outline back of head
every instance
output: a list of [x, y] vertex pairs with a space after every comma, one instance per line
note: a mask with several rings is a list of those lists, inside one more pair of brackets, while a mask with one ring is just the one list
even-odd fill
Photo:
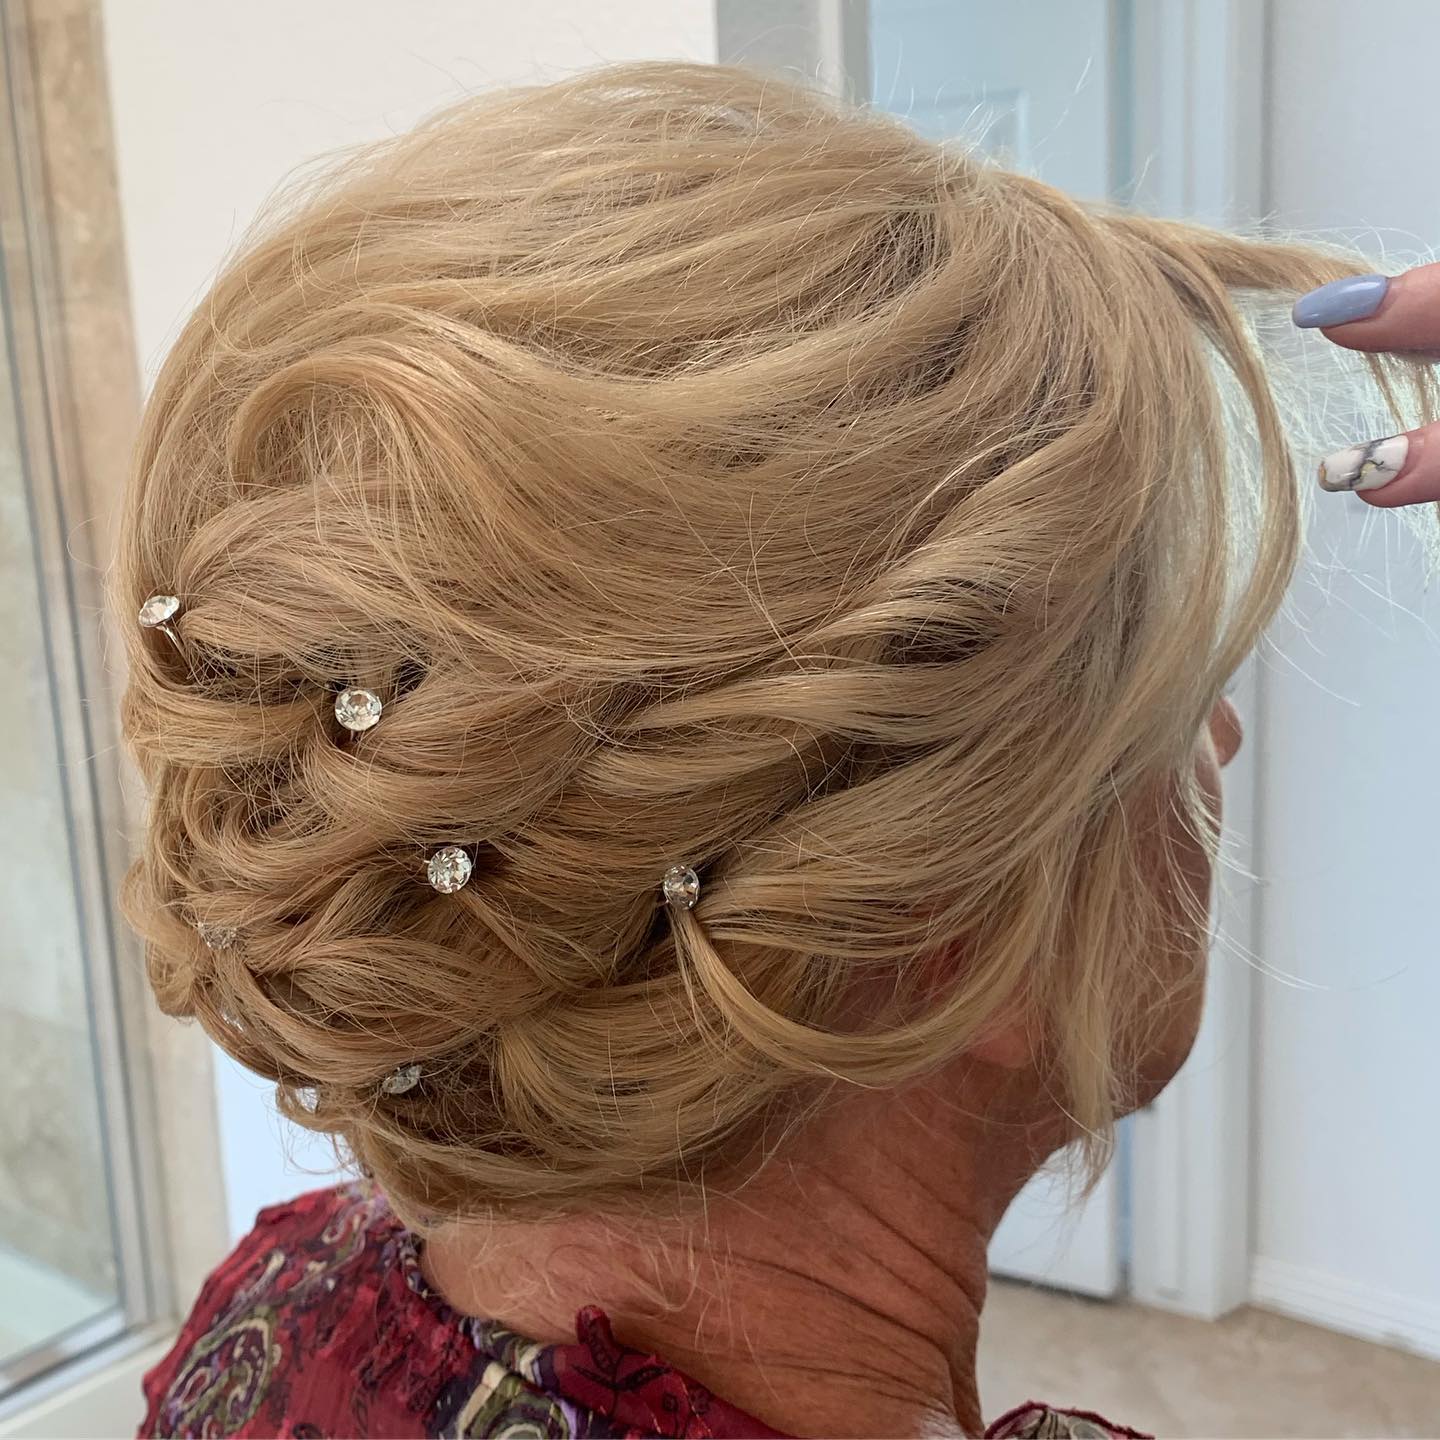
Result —
[[[1280, 597], [1298, 541], [1296, 487], [1265, 380], [1230, 291], [1305, 288], [1344, 269], [1307, 252], [1079, 206], [1051, 189], [925, 142], [891, 121], [736, 71], [665, 65], [605, 71], [552, 87], [477, 98], [346, 160], [267, 217], [184, 328], [149, 399], [130, 492], [116, 602], [128, 616], [154, 591], [179, 595], [184, 656], [133, 626], [125, 727], [152, 793], [146, 844], [126, 887], [159, 1000], [267, 1077], [302, 1123], [337, 1134], [410, 1214], [606, 1202], [736, 1165], [762, 1132], [837, 1081], [895, 1084], [961, 1052], [1002, 1007], [1022, 1001], [1042, 1022], [1058, 1088], [1081, 1123], [1102, 1132], [1130, 1083], [1128, 1050], [1156, 996], [1139, 982], [1160, 923], [1128, 823], [1138, 797], [1172, 780], [1202, 828], [1185, 761], [1211, 703]], [[1244, 395], [1260, 464], [1238, 476], [1217, 369]], [[374, 729], [348, 733], [333, 718], [336, 690], [369, 687], [385, 706]], [[466, 848], [474, 876], [450, 895], [425, 883], [425, 858], [448, 843]], [[695, 866], [703, 889], [694, 911], [666, 909], [658, 882], [673, 863]], [[420, 1083], [392, 1095], [383, 1078], [413, 1061]]]

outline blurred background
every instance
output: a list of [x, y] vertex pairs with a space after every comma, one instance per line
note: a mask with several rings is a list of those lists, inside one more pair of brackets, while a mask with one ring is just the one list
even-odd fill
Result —
[[[1391, 270], [1440, 242], [1440, 4], [1419, 0], [535, 0], [0, 0], [0, 1435], [132, 1434], [139, 1382], [208, 1271], [266, 1204], [319, 1183], [335, 1164], [326, 1148], [281, 1128], [265, 1087], [147, 1005], [138, 956], [113, 906], [139, 804], [116, 750], [117, 675], [100, 605], [117, 501], [144, 392], [172, 337], [263, 199], [288, 171], [334, 147], [389, 134], [470, 91], [637, 57], [738, 61], [797, 74], [902, 116], [927, 135], [964, 139], [1075, 194], [1166, 214], [1358, 242]], [[1032, 1185], [997, 1237], [980, 1381], [988, 1414], [1036, 1395], [1091, 1406], [1163, 1435], [1440, 1435], [1440, 918], [1435, 905], [1440, 611], [1408, 534], [1341, 496], [1321, 509], [1287, 612], [1241, 682], [1248, 747], [1226, 780], [1232, 847], [1206, 1023], [1191, 1063], [1163, 1099], [1127, 1124], [1115, 1165], [1085, 1205], [1067, 1207], [1063, 1177]]]

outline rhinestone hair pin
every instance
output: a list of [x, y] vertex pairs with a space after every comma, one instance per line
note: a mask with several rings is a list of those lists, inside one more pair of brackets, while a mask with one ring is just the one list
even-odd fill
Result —
[[141, 606], [138, 613], [139, 624], [145, 629], [156, 630], [164, 634], [183, 659], [185, 655], [184, 645], [171, 622], [177, 617], [182, 607], [180, 599], [173, 595], [156, 594], [149, 597]]
[[459, 845], [449, 844], [438, 849], [426, 862], [426, 876], [429, 884], [437, 891], [443, 894], [453, 894], [465, 886], [473, 872], [473, 863], [467, 851]]
[[662, 877], [661, 890], [665, 903], [674, 909], [692, 910], [697, 903], [701, 888], [698, 874], [692, 867], [682, 864], [676, 864], [669, 867]]
[[422, 1066], [418, 1063], [410, 1063], [398, 1067], [387, 1075], [380, 1083], [382, 1093], [393, 1096], [403, 1095], [414, 1089], [419, 1083], [422, 1077]]
[[343, 689], [336, 697], [334, 711], [337, 720], [348, 732], [359, 733], [367, 731], [377, 724], [382, 714], [383, 704], [381, 697], [374, 691], [359, 687]]
[[238, 932], [234, 926], [212, 924], [204, 920], [196, 923], [196, 929], [202, 942], [213, 951], [222, 951], [234, 948], [237, 942]]

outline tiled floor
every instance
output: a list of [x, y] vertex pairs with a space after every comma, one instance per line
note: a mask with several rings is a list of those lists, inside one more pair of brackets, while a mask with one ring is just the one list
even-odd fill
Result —
[[988, 1419], [1029, 1398], [1096, 1410], [1113, 1420], [1165, 1437], [1440, 1437], [1440, 1363], [1356, 1340], [1259, 1310], [1245, 1309], [1211, 1325], [1123, 1303], [1105, 1303], [993, 1281], [983, 1321], [979, 1371], [982, 1400]]

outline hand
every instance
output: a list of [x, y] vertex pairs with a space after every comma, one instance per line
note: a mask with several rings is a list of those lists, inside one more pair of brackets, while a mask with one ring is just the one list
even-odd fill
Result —
[[[1394, 277], [1371, 275], [1343, 278], [1300, 297], [1293, 310], [1294, 323], [1301, 328], [1318, 328], [1330, 340], [1343, 347], [1364, 352], [1389, 352], [1421, 359], [1440, 360], [1440, 264], [1428, 264]], [[1372, 506], [1388, 508], [1440, 500], [1440, 426], [1439, 422], [1401, 434], [1357, 444], [1329, 455], [1320, 463], [1320, 484], [1327, 490], [1354, 490]]]

